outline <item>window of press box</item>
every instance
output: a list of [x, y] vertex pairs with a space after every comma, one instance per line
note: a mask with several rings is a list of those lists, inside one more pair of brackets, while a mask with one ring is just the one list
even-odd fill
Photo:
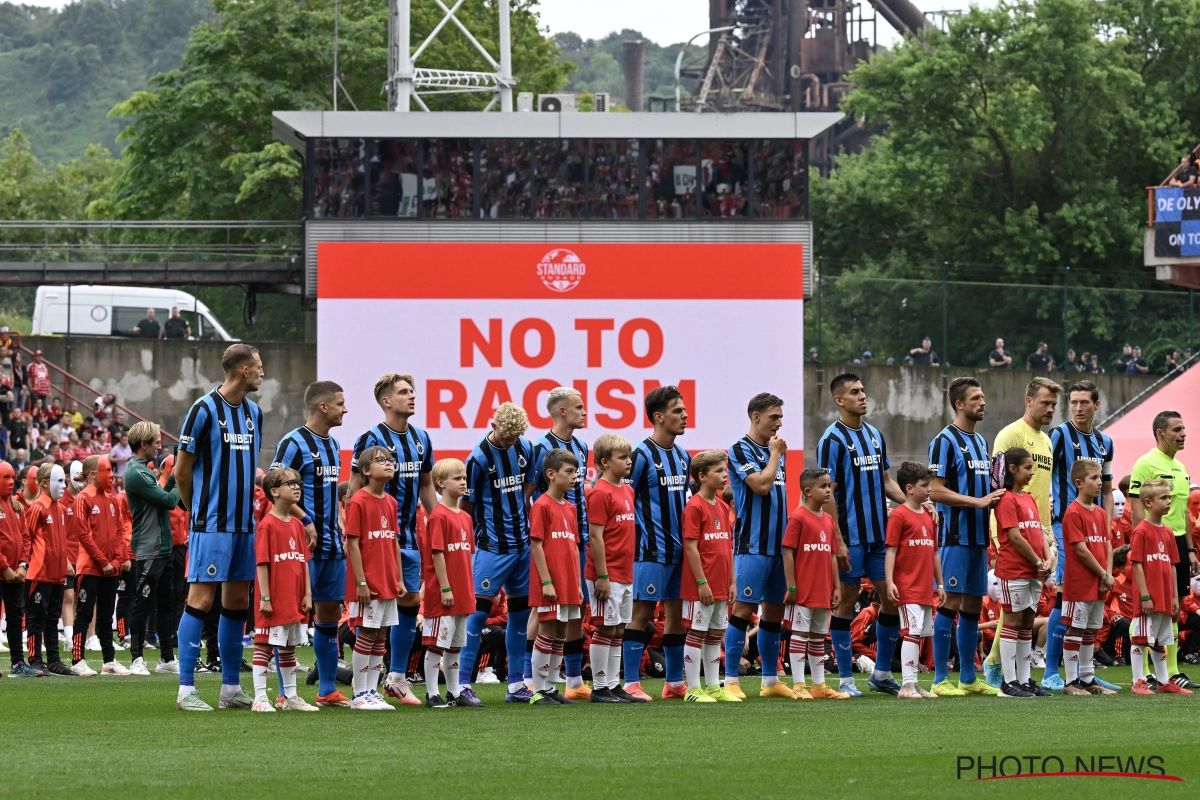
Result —
[[750, 216], [748, 145], [742, 142], [712, 141], [702, 141], [700, 145], [701, 153], [701, 216], [707, 218], [744, 218]]
[[696, 180], [697, 146], [696, 141], [691, 139], [675, 140], [658, 139], [646, 142], [645, 202], [647, 219], [694, 219], [696, 215]]
[[482, 218], [495, 219], [529, 218], [531, 214], [531, 182], [532, 176], [531, 141], [522, 139], [483, 139], [481, 145], [480, 170], [480, 213]]
[[753, 157], [755, 218], [808, 219], [808, 177], [807, 142], [803, 140], [756, 140], [753, 144]]
[[640, 178], [639, 158], [641, 142], [636, 139], [596, 139], [589, 142], [589, 217], [595, 219], [639, 219], [638, 193]]
[[365, 212], [367, 141], [362, 139], [318, 139], [313, 141], [313, 157], [311, 191], [309, 202], [311, 217], [318, 219], [363, 217]]
[[582, 218], [585, 214], [585, 144], [582, 140], [566, 139], [546, 139], [533, 143], [533, 216], [540, 219], [551, 218]]

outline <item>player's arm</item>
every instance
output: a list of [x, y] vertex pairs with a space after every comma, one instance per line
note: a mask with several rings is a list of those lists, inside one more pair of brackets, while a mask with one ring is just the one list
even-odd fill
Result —
[[939, 606], [945, 604], [946, 600], [941, 559], [938, 551], [935, 547], [933, 557], [933, 565], [935, 580], [936, 591], [939, 601]]
[[777, 436], [772, 436], [769, 445], [770, 454], [766, 465], [762, 470], [748, 473], [744, 472], [746, 467], [752, 466], [750, 462], [738, 457], [740, 448], [736, 445], [733, 450], [736, 468], [743, 472], [743, 480], [747, 487], [756, 494], [762, 496], [768, 495], [771, 491], [777, 476], [780, 462], [787, 447], [785, 440]]
[[948, 488], [944, 477], [933, 476], [930, 495], [932, 500], [937, 503], [954, 507], [979, 508], [988, 508], [1003, 495], [1004, 489], [999, 489], [979, 498], [960, 494]]
[[474, 488], [476, 481], [477, 466], [471, 458], [466, 460], [467, 494], [463, 495], [459, 500], [458, 508], [471, 516], [474, 521], [473, 510], [473, 500], [467, 498], [474, 496]]
[[1101, 504], [1107, 514], [1107, 518], [1110, 528], [1114, 517], [1114, 508], [1113, 485], [1111, 478], [1102, 481]]
[[[266, 596], [260, 595], [259, 613], [264, 617], [270, 617], [273, 612], [272, 606], [269, 597], [270, 575], [269, 564], [264, 563], [260, 563], [256, 566], [257, 584], [260, 588], [266, 588], [268, 592]], [[305, 567], [307, 571], [307, 561]]]
[[1187, 546], [1186, 551], [1189, 564], [1189, 572], [1192, 577], [1200, 574], [1200, 562], [1197, 558], [1196, 549], [1192, 538], [1193, 524], [1190, 514], [1185, 513], [1185, 541]]
[[436, 507], [437, 503], [437, 497], [435, 488], [433, 482], [431, 472], [425, 472], [420, 475], [418, 490], [419, 500], [427, 514], [432, 514]]
[[551, 579], [544, 551], [543, 543], [540, 538], [531, 538], [531, 555], [537, 570], [537, 575], [542, 581], [542, 593], [544, 598], [549, 604], [553, 605], [557, 599], [556, 592]]
[[603, 524], [589, 523], [589, 545], [597, 575], [594, 592], [596, 600], [602, 602], [608, 599], [610, 592], [610, 580], [604, 576], [608, 573], [603, 535], [605, 526]]
[[173, 473], [176, 480], [176, 489], [182, 504], [190, 509], [192, 501], [191, 495], [193, 475], [193, 468], [197, 459], [196, 454], [185, 450], [179, 450], [176, 455], [176, 459]]
[[900, 505], [904, 503], [906, 499], [903, 491], [896, 482], [889, 472], [886, 469], [882, 471], [883, 475], [884, 489], [885, 494], [888, 499]]

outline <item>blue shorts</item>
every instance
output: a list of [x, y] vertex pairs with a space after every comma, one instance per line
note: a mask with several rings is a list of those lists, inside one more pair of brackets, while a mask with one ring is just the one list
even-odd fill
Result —
[[503, 586], [507, 594], [509, 602], [515, 597], [527, 597], [529, 593], [530, 555], [528, 551], [505, 554], [498, 554], [481, 550], [475, 553], [473, 568], [476, 597], [494, 597]]
[[421, 555], [418, 549], [402, 549], [400, 551], [401, 559], [402, 577], [406, 592], [419, 592], [421, 583]]
[[347, 565], [345, 559], [323, 559], [313, 558], [309, 563], [310, 580], [313, 602], [345, 601], [346, 592], [346, 577]]
[[769, 603], [782, 604], [786, 589], [786, 581], [782, 556], [775, 556], [748, 554], [739, 554], [734, 557], [734, 569], [736, 592], [734, 600], [747, 603]]
[[192, 583], [209, 583], [231, 581], [251, 581], [255, 578], [256, 560], [254, 533], [191, 532], [189, 540], [189, 556], [187, 582]]
[[586, 603], [590, 602], [590, 597], [587, 586], [587, 582], [584, 576], [586, 561], [586, 547], [579, 550], [580, 560], [580, 582], [582, 597], [582, 601]]
[[1065, 555], [1063, 534], [1061, 521], [1052, 522], [1052, 527], [1057, 545], [1058, 553], [1058, 557], [1055, 574], [1055, 583], [1061, 593], [1065, 577]]
[[879, 542], [871, 544], [847, 545], [850, 558], [850, 572], [843, 573], [839, 572], [839, 581], [844, 584], [859, 584], [864, 576], [874, 583], [884, 581], [886, 577], [885, 563], [886, 553], [886, 542]]
[[982, 597], [988, 594], [988, 549], [986, 545], [948, 545], [940, 548], [945, 591], [949, 593], [958, 593], [973, 596]]
[[633, 599], [637, 601], [656, 601], [679, 600], [682, 569], [682, 563], [670, 564], [662, 564], [655, 562], [635, 561], [634, 568]]

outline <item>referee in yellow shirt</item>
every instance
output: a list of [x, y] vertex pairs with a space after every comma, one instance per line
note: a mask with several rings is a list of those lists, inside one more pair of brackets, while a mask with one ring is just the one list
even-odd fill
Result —
[[[1028, 384], [1025, 399], [1025, 413], [1021, 418], [1002, 429], [994, 441], [993, 456], [1013, 447], [1022, 447], [1031, 454], [1034, 468], [1033, 476], [1026, 489], [1033, 497], [1039, 510], [1041, 523], [1046, 542], [1047, 557], [1057, 566], [1058, 555], [1053, 534], [1051, 489], [1053, 470], [1052, 444], [1049, 435], [1042, 429], [1052, 424], [1062, 387], [1050, 379], [1038, 376]], [[985, 678], [990, 686], [1001, 673], [998, 635], [984, 663]], [[997, 535], [993, 528], [993, 539]]]

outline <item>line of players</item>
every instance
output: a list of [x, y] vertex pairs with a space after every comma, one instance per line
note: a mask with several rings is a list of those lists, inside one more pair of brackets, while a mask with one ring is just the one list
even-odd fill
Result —
[[[435, 461], [429, 436], [414, 425], [415, 379], [392, 373], [378, 380], [374, 393], [385, 419], [356, 440], [344, 542], [338, 520], [339, 445], [330, 434], [347, 412], [341, 387], [318, 381], [306, 390], [307, 423], [281, 439], [273, 467], [292, 469], [297, 477], [268, 476], [273, 494], [297, 482], [300, 496], [290, 507], [282, 493], [279, 518], [304, 531], [311, 561], [307, 597], [316, 617], [314, 647], [321, 683], [317, 707], [391, 708], [377, 691], [387, 629], [392, 655], [382, 692], [407, 704], [419, 704], [404, 671], [421, 612], [432, 673], [471, 675], [493, 596], [505, 589], [509, 611], [505, 641], [509, 665], [527, 664], [524, 677], [510, 668], [507, 702], [647, 702], [638, 673], [656, 603], [665, 603], [665, 698], [735, 701], [745, 697], [736, 676], [751, 616], [759, 612], [759, 651], [777, 653], [786, 613], [793, 633], [791, 651], [813, 668], [813, 691], [780, 683], [776, 659], [764, 659], [761, 697], [860, 696], [851, 674], [850, 620], [861, 577], [869, 577], [880, 590], [877, 666], [868, 688], [897, 696], [906, 689], [888, 671], [905, 615], [908, 639], [932, 633], [937, 669], [932, 695], [995, 694], [997, 690], [975, 676], [972, 659], [962, 659], [958, 686], [950, 685], [946, 669], [956, 620], [959, 652], [974, 653], [988, 566], [989, 509], [1017, 487], [1014, 477], [1025, 461], [1010, 449], [1000, 488], [992, 489], [986, 444], [974, 429], [986, 404], [978, 380], [959, 377], [947, 391], [957, 418], [930, 444], [931, 491], [923, 499], [921, 475], [902, 485], [891, 478], [883, 436], [865, 421], [866, 392], [856, 375], [839, 375], [830, 386], [840, 416], [817, 444], [821, 472], [801, 476], [807, 510], [818, 522], [806, 526], [803, 509], [787, 513], [782, 398], [760, 393], [749, 404], [750, 431], [725, 454], [715, 450], [693, 461], [676, 440], [687, 431], [687, 409], [676, 387], [659, 387], [644, 402], [654, 432], [640, 444], [597, 441], [597, 488], [585, 494], [586, 445], [575, 435], [587, 418], [579, 392], [559, 387], [546, 400], [553, 429], [535, 443], [524, 437], [529, 421], [521, 408], [506, 402], [495, 413], [491, 430], [463, 465]], [[180, 709], [207, 710], [190, 674], [202, 619], [221, 582], [225, 599], [218, 636], [223, 664], [241, 664], [240, 627], [261, 553], [256, 557], [247, 495], [261, 435], [261, 411], [245, 396], [263, 380], [262, 363], [253, 347], [234, 344], [226, 354], [226, 383], [194, 405], [182, 432], [175, 474], [193, 518], [189, 601], [180, 625]], [[932, 520], [935, 502], [942, 572], [937, 608], [905, 600], [902, 577], [888, 581], [888, 501], [914, 506]], [[354, 655], [355, 697], [347, 698], [336, 689], [336, 611], [347, 600], [362, 634]], [[1024, 659], [1020, 599], [999, 638], [1004, 671]], [[590, 599], [598, 628], [591, 653], [595, 688], [583, 685], [580, 607]], [[841, 680], [839, 689], [826, 688], [808, 643], [824, 638], [827, 623]], [[442, 701], [431, 686], [425, 704], [479, 705], [469, 682], [455, 680]], [[723, 639], [728, 679], [701, 691], [695, 674], [703, 663], [709, 669]], [[221, 707], [255, 706], [233, 675], [222, 674]], [[423, 553], [417, 530], [418, 503], [436, 529], [445, 549]], [[1101, 457], [1075, 455], [1103, 465], [1112, 443], [1085, 420], [1063, 424], [1102, 445]], [[734, 507], [733, 530], [715, 491], [727, 460]], [[791, 602], [829, 572], [829, 598], [808, 606]], [[1013, 537], [1001, 517], [1000, 551], [1025, 553], [1028, 525]], [[256, 639], [269, 646], [294, 647], [291, 632], [260, 628]], [[795, 572], [804, 553], [826, 553], [829, 570]], [[563, 698], [541, 678], [561, 661], [568, 679]], [[471, 586], [456, 586], [450, 564], [471, 555]], [[711, 553], [733, 537], [728, 579]], [[1036, 576], [1045, 579], [1059, 560], [1034, 550]], [[556, 565], [567, 541], [578, 564], [565, 579]], [[262, 598], [277, 595], [270, 575], [256, 593], [260, 613], [269, 620]], [[1037, 408], [1042, 391], [1059, 392], [1034, 381], [1026, 407]], [[379, 545], [397, 562], [380, 575]], [[1034, 450], [1030, 470], [1055, 469]], [[396, 523], [379, 507], [357, 508], [385, 497]], [[1070, 480], [1066, 507], [1080, 485]], [[818, 537], [801, 545], [804, 528]], [[621, 549], [631, 534], [631, 560]]]

